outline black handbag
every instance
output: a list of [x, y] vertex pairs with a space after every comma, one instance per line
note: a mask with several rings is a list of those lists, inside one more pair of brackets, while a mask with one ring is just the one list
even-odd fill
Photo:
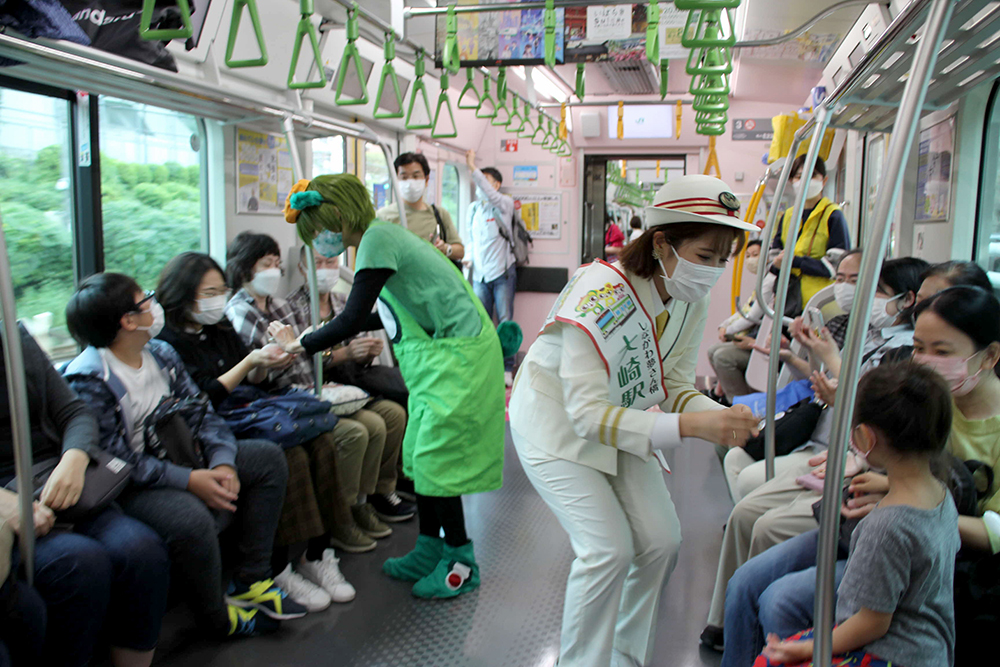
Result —
[[[824, 408], [811, 398], [806, 398], [793, 405], [782, 414], [776, 415], [774, 426], [775, 430], [775, 456], [782, 456], [790, 453], [810, 440]], [[767, 423], [758, 436], [748, 440], [744, 449], [756, 462], [765, 459], [764, 445], [766, 430], [772, 426]]]
[[[103, 450], [98, 449], [90, 453], [90, 460], [85, 471], [84, 486], [79, 499], [73, 506], [57, 511], [56, 515], [60, 522], [73, 523], [84, 519], [103, 510], [115, 500], [129, 482], [133, 466], [125, 461]], [[36, 500], [40, 498], [42, 490], [61, 459], [57, 457], [35, 463], [32, 467], [32, 477], [33, 495]], [[13, 492], [18, 491], [17, 477], [4, 487]]]
[[179, 466], [195, 469], [205, 468], [207, 464], [197, 435], [208, 409], [208, 399], [202, 396], [191, 398], [183, 398], [165, 397], [145, 419], [143, 429], [146, 450], [157, 458], [163, 460], [168, 460]]

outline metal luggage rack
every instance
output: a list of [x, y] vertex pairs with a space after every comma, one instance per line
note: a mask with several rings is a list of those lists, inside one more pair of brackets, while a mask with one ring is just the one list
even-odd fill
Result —
[[[868, 132], [890, 132], [920, 38], [924, 33], [924, 24], [932, 0], [914, 0], [895, 19], [858, 65], [827, 99], [825, 104], [831, 111], [830, 127]], [[929, 86], [923, 111], [931, 111], [945, 108], [980, 83], [1000, 76], [1000, 2], [981, 0], [957, 0], [943, 39]]]

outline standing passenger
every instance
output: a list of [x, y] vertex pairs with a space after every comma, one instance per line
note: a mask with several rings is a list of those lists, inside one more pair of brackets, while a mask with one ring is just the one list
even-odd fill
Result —
[[[699, 438], [727, 446], [740, 446], [757, 431], [755, 419], [746, 405], [725, 409], [694, 389], [694, 373], [707, 316], [709, 291], [725, 270], [726, 260], [754, 227], [738, 219], [739, 202], [722, 180], [698, 175], [679, 178], [662, 187], [646, 214], [650, 229], [623, 251], [620, 264], [593, 263], [578, 271], [560, 295], [544, 329], [521, 366], [510, 403], [511, 436], [527, 475], [568, 533], [576, 556], [567, 583], [560, 660], [561, 667], [607, 667], [614, 656], [626, 664], [648, 664], [653, 651], [654, 630], [661, 591], [675, 564], [680, 543], [680, 524], [653, 450], [683, 445], [686, 438]], [[645, 411], [659, 404], [662, 415]]]

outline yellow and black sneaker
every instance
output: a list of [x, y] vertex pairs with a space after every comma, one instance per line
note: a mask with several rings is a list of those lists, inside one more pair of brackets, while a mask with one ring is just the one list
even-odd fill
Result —
[[227, 608], [229, 620], [228, 636], [233, 638], [244, 637], [251, 637], [275, 632], [280, 627], [280, 622], [270, 618], [257, 609], [245, 609], [229, 604]]
[[245, 584], [236, 580], [232, 581], [226, 594], [226, 603], [245, 609], [256, 609], [272, 619], [277, 620], [288, 620], [304, 617], [308, 612], [307, 608], [293, 600], [269, 578], [249, 584]]

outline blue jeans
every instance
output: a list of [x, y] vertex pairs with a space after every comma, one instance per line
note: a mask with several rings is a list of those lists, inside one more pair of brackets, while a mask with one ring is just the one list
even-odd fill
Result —
[[[492, 320], [495, 311], [498, 324], [507, 321], [513, 321], [514, 301], [517, 279], [516, 265], [512, 264], [503, 275], [494, 280], [487, 282], [477, 280], [473, 281], [473, 290], [482, 303], [488, 315]], [[513, 370], [514, 358], [505, 358], [505, 370]]]
[[[724, 652], [721, 667], [746, 667], [751, 665], [764, 648], [766, 635], [773, 633], [784, 639], [812, 626], [815, 597], [818, 530], [813, 530], [779, 544], [752, 558], [739, 568], [728, 582], [725, 605]], [[836, 568], [835, 585], [839, 586], [846, 564], [846, 554], [840, 553]]]
[[149, 527], [112, 507], [92, 518], [76, 524], [72, 532], [53, 532], [37, 541], [35, 555], [35, 587], [46, 604], [47, 620], [43, 665], [87, 665], [95, 647], [103, 632], [112, 646], [144, 651], [155, 649], [167, 600], [170, 566], [166, 549], [158, 535]]
[[17, 578], [19, 555], [16, 547], [12, 554], [11, 574], [0, 590], [0, 667], [9, 667], [13, 665], [42, 665], [46, 623], [46, 608], [44, 602], [36, 590]]

